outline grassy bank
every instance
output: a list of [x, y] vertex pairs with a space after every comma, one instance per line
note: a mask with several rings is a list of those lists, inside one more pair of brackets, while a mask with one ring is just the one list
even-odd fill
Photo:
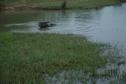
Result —
[[[13, 7], [12, 6], [18, 9], [23, 9], [23, 6], [25, 10], [27, 8], [40, 9], [44, 9], [42, 8], [47, 9], [57, 9], [61, 8], [61, 4], [63, 3], [63, 0], [12, 0], [8, 1], [4, 0], [6, 1], [2, 0], [4, 1], [0, 1], [0, 3], [6, 5], [4, 6], [9, 6]], [[67, 0], [67, 8], [70, 9], [83, 8], [87, 8], [85, 9], [90, 8], [98, 8], [103, 6], [116, 4], [119, 3], [119, 0]]]
[[53, 74], [60, 71], [67, 70], [84, 70], [85, 72], [89, 72], [94, 73], [96, 70], [98, 68], [105, 65], [106, 61], [101, 55], [101, 48], [103, 45], [95, 43], [93, 43], [84, 38], [78, 36], [70, 35], [47, 34], [26, 34], [6, 33], [0, 33], [0, 82], [3, 82], [3, 84], [41, 84], [43, 83], [43, 79], [45, 74]]

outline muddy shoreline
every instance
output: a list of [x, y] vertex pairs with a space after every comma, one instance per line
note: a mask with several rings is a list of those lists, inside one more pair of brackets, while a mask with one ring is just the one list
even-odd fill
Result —
[[[60, 7], [48, 7], [38, 6], [30, 5], [32, 6], [27, 5], [13, 6], [8, 6], [0, 5], [0, 11], [15, 11], [28, 10], [65, 10], [63, 9]], [[68, 8], [68, 7], [64, 9], [66, 10], [75, 9], [99, 9], [106, 6], [116, 5], [120, 5], [118, 4], [112, 4], [108, 5], [104, 5], [95, 7], [91, 7], [79, 8]], [[122, 4], [121, 2], [120, 4]]]
[[[12, 11], [25, 10], [62, 10], [62, 8], [50, 8], [37, 6], [2, 6], [4, 7], [0, 7], [0, 11]], [[68, 9], [67, 7], [66, 9]]]
[[27, 10], [67, 10], [72, 8], [67, 8], [63, 9], [62, 6], [63, 5], [59, 6], [53, 6], [55, 7], [47, 6], [33, 5], [19, 4], [21, 5], [6, 5], [0, 4], [0, 11], [14, 11]]

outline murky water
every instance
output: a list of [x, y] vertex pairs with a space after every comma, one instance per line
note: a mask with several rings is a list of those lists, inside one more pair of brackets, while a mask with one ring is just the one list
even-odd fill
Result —
[[[63, 12], [61, 11], [28, 11], [16, 12], [12, 12], [0, 13], [0, 31], [4, 31], [23, 32], [49, 32], [58, 33], [73, 34], [77, 34], [81, 35], [86, 36], [91, 39], [95, 41], [105, 42], [114, 43], [118, 43], [123, 46], [125, 45], [126, 47], [126, 40], [125, 36], [126, 30], [126, 4], [122, 4], [124, 5], [117, 6], [113, 6], [105, 7], [101, 9], [93, 10], [72, 10]], [[38, 26], [38, 22], [41, 21], [48, 21], [57, 25], [53, 27], [51, 27], [43, 31]]]
[[[124, 56], [123, 61], [126, 60], [126, 36], [125, 38], [126, 30], [126, 4], [123, 4], [119, 6], [113, 6], [105, 7], [100, 9], [86, 10], [78, 10], [58, 11], [28, 11], [12, 12], [8, 12], [0, 13], [0, 32], [6, 31], [15, 32], [32, 33], [40, 33], [45, 32], [52, 33], [71, 34], [75, 34], [85, 36], [90, 40], [99, 42], [108, 43], [109, 43], [114, 46], [116, 45], [116, 46], [119, 50], [121, 55]], [[111, 69], [111, 73], [116, 70], [116, 75], [124, 75], [123, 79], [122, 76], [121, 77], [121, 82], [118, 78], [119, 76], [118, 77], [113, 75], [115, 77], [105, 78], [96, 78], [94, 81], [94, 78], [89, 79], [84, 77], [88, 77], [89, 76], [84, 76], [84, 73], [81, 71], [74, 71], [74, 73], [70, 71], [66, 72], [64, 71], [60, 73], [58, 73], [54, 76], [50, 78], [51, 77], [47, 77], [47, 84], [83, 84], [84, 80], [82, 81], [79, 79], [83, 79], [88, 80], [87, 84], [126, 84], [126, 76], [124, 72], [126, 72], [126, 64], [120, 62], [120, 65], [118, 62], [117, 65], [113, 64], [109, 64], [104, 68], [106, 69], [100, 69], [100, 71], [104, 71], [107, 69], [109, 72]], [[49, 27], [48, 29], [40, 29], [38, 26], [38, 22], [40, 22], [41, 21], [48, 21], [57, 25], [53, 27]], [[71, 78], [71, 80], [67, 80], [67, 78]], [[114, 57], [112, 56], [112, 58], [116, 58]], [[115, 69], [119, 68], [118, 69], [118, 70]], [[117, 55], [120, 53], [116, 54]]]

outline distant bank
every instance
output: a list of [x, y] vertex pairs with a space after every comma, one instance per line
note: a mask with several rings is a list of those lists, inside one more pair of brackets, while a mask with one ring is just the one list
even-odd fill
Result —
[[64, 2], [65, 1], [66, 1], [66, 9], [85, 9], [96, 8], [100, 8], [104, 6], [119, 4], [119, 3], [126, 2], [126, 0], [9, 0], [10, 1], [6, 0], [1, 0], [0, 3], [0, 10], [6, 11], [11, 10], [60, 10], [62, 9], [62, 5]]

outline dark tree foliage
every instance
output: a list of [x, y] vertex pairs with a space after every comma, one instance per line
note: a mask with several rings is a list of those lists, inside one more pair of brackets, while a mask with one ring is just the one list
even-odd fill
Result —
[[121, 2], [126, 2], [126, 0], [118, 0]]
[[0, 0], [0, 3], [9, 3], [7, 2], [11, 3], [10, 2], [12, 3], [18, 1], [22, 1], [20, 0]]

